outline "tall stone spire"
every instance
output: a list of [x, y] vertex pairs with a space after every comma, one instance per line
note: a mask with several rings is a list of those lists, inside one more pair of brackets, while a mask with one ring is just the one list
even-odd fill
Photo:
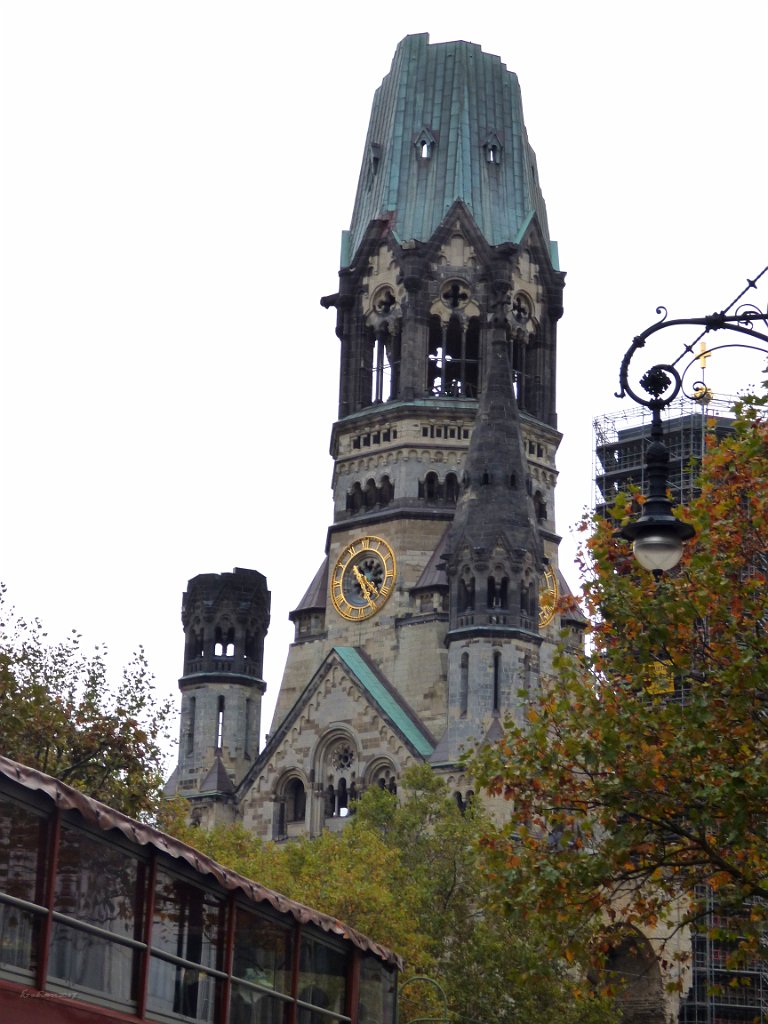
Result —
[[462, 480], [462, 489], [446, 545], [448, 574], [451, 581], [449, 639], [455, 631], [511, 630], [537, 633], [538, 578], [544, 568], [543, 547], [537, 523], [517, 403], [515, 377], [511, 364], [510, 344], [503, 327], [494, 327], [486, 376]]
[[463, 752], [476, 745], [498, 739], [502, 734], [501, 721], [508, 716], [520, 716], [521, 695], [535, 690], [540, 670], [539, 587], [545, 568], [544, 547], [537, 520], [516, 394], [517, 383], [511, 360], [511, 346], [504, 323], [503, 297], [494, 312], [488, 365], [463, 475], [462, 489], [444, 547], [449, 588], [448, 655], [448, 724], [430, 760], [437, 767], [456, 764]]

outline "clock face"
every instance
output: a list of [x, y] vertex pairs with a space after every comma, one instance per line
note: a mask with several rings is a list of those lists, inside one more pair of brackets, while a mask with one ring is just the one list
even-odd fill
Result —
[[551, 623], [556, 613], [558, 597], [558, 588], [556, 575], [551, 568], [547, 568], [540, 581], [539, 598], [539, 626], [543, 628]]
[[353, 541], [344, 548], [334, 567], [330, 584], [330, 594], [333, 605], [341, 616], [352, 621], [367, 619], [373, 615], [385, 604], [393, 589], [396, 577], [396, 567], [394, 554], [388, 543], [379, 537], [366, 536]]

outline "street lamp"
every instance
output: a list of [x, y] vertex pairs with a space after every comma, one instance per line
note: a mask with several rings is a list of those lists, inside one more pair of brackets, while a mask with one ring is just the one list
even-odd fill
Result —
[[[636, 337], [623, 358], [620, 370], [620, 390], [616, 396], [622, 398], [627, 395], [651, 412], [651, 442], [646, 454], [646, 465], [649, 481], [649, 491], [639, 517], [618, 531], [618, 535], [632, 542], [635, 556], [640, 564], [657, 576], [674, 568], [682, 556], [684, 542], [695, 535], [692, 525], [680, 521], [672, 512], [673, 504], [667, 493], [669, 453], [663, 439], [661, 412], [681, 394], [695, 400], [707, 394], [703, 381], [696, 381], [686, 391], [685, 378], [692, 366], [703, 357], [725, 348], [741, 348], [768, 353], [768, 334], [755, 328], [756, 323], [768, 328], [768, 312], [751, 303], [739, 304], [748, 291], [756, 288], [759, 281], [768, 271], [766, 266], [723, 311], [705, 317], [668, 320], [665, 307], [656, 308], [661, 319]], [[687, 344], [674, 362], [654, 364], [638, 381], [646, 395], [639, 394], [629, 383], [629, 367], [634, 354], [644, 346], [649, 337], [661, 330], [681, 326], [698, 326], [703, 328], [695, 339]], [[695, 346], [708, 332], [725, 330], [749, 336], [750, 341], [730, 342], [715, 346], [704, 346], [696, 353]]]

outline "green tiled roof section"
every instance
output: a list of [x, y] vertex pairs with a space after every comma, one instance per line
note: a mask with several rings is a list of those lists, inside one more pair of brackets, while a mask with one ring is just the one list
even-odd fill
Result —
[[[496, 56], [484, 53], [477, 44], [461, 41], [430, 45], [427, 33], [406, 37], [398, 46], [391, 68], [375, 95], [351, 226], [342, 257], [351, 262], [370, 221], [391, 214], [393, 230], [400, 240], [429, 240], [456, 199], [463, 199], [490, 245], [516, 240], [535, 213], [548, 240], [546, 209], [537, 178], [535, 155], [527, 141], [518, 78]], [[423, 160], [417, 156], [414, 140], [424, 128], [437, 138], [431, 159]], [[501, 164], [488, 164], [484, 145], [490, 132], [495, 132], [503, 146]], [[381, 147], [377, 174], [371, 175], [371, 145]]]
[[431, 741], [390, 691], [381, 681], [361, 655], [357, 648], [337, 646], [333, 648], [350, 671], [355, 675], [364, 688], [420, 755], [427, 757], [433, 753], [434, 746]]

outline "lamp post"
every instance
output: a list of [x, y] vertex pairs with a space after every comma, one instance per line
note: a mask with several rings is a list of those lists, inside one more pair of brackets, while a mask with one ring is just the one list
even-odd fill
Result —
[[[694, 381], [687, 391], [686, 377], [692, 366], [703, 357], [727, 348], [741, 348], [768, 354], [768, 309], [762, 310], [754, 303], [740, 303], [744, 297], [768, 272], [766, 266], [723, 311], [704, 317], [668, 320], [665, 307], [657, 307], [661, 319], [634, 338], [621, 363], [619, 399], [628, 396], [651, 412], [651, 442], [646, 454], [646, 465], [649, 481], [649, 491], [639, 517], [618, 531], [618, 535], [632, 542], [635, 556], [642, 566], [658, 575], [675, 567], [681, 558], [684, 542], [695, 535], [693, 527], [677, 518], [672, 512], [673, 504], [667, 494], [669, 453], [664, 442], [661, 414], [680, 394], [695, 400], [705, 396], [708, 390], [702, 381]], [[693, 340], [685, 344], [675, 362], [654, 364], [639, 378], [639, 386], [646, 394], [640, 394], [630, 383], [630, 362], [652, 335], [667, 328], [692, 326], [703, 328]], [[705, 334], [721, 330], [748, 336], [750, 340], [731, 341], [714, 346], [705, 345], [702, 340]], [[701, 350], [695, 352], [695, 345], [700, 342]]]

